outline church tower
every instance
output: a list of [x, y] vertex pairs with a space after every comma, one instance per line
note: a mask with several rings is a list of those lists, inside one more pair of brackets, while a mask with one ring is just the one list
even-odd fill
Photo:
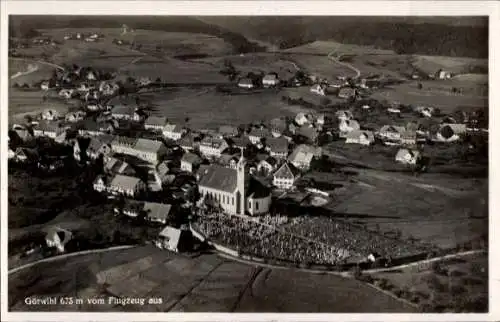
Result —
[[237, 173], [237, 189], [236, 196], [237, 208], [236, 210], [237, 214], [245, 214], [246, 206], [246, 190], [245, 192], [247, 178], [246, 169], [246, 161], [243, 154], [243, 149], [241, 149], [241, 155], [236, 167]]

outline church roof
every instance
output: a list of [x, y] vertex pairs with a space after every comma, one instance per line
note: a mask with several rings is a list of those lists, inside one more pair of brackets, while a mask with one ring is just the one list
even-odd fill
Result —
[[235, 191], [237, 186], [237, 171], [234, 169], [214, 165], [206, 168], [199, 182], [199, 186], [202, 186], [231, 193]]

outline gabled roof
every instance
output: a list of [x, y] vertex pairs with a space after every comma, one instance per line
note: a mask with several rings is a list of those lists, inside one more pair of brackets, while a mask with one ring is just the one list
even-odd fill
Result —
[[182, 156], [181, 161], [181, 162], [185, 162], [193, 164], [200, 164], [202, 161], [202, 159], [197, 155], [193, 153], [186, 153]]
[[134, 106], [129, 106], [117, 105], [111, 109], [111, 113], [117, 115], [133, 115], [136, 109]]
[[274, 157], [268, 156], [268, 157], [260, 161], [259, 163], [264, 163], [264, 162], [269, 164], [270, 165], [274, 167], [275, 166], [279, 163], [278, 162]]
[[159, 234], [159, 236], [164, 238], [168, 240], [168, 244], [170, 249], [174, 249], [178, 247], [180, 239], [182, 232], [180, 229], [174, 228], [170, 226], [166, 226]]
[[248, 181], [248, 185], [246, 186], [246, 190], [245, 192], [247, 197], [256, 199], [259, 198], [264, 198], [269, 196], [271, 192], [271, 189], [258, 180], [252, 177], [250, 177]]
[[18, 147], [15, 152], [17, 156], [18, 155], [24, 155], [27, 159], [34, 160], [38, 159], [39, 155], [38, 151], [35, 149]]
[[146, 125], [153, 126], [161, 126], [161, 127], [165, 126], [167, 122], [167, 118], [165, 117], [155, 116], [151, 116], [146, 119], [144, 124]]
[[379, 131], [380, 133], [385, 132], [389, 132], [402, 133], [406, 130], [404, 126], [388, 125], [384, 125]]
[[286, 162], [272, 175], [276, 178], [293, 179], [299, 174], [299, 171], [290, 163]]
[[243, 147], [243, 148], [251, 144], [251, 142], [248, 137], [249, 136], [240, 136], [242, 137], [237, 137], [231, 138], [231, 140], [233, 144], [234, 147]]
[[195, 137], [192, 133], [188, 133], [178, 141], [179, 146], [183, 147], [192, 148], [194, 145], [195, 141]]
[[45, 132], [57, 132], [65, 130], [61, 127], [59, 126], [63, 123], [57, 122], [49, 122], [42, 120], [41, 120], [38, 125], [34, 128], [35, 132], [37, 130]]
[[236, 127], [228, 125], [223, 125], [219, 127], [218, 132], [224, 136], [234, 136], [238, 135], [238, 130]]
[[249, 78], [243, 78], [239, 80], [239, 84], [244, 85], [253, 85], [253, 83], [251, 79]]
[[278, 76], [275, 74], [273, 73], [269, 73], [271, 74], [268, 74], [263, 77], [263, 81], [274, 81], [278, 79]]
[[200, 143], [200, 145], [212, 147], [213, 148], [218, 149], [223, 146], [226, 142], [224, 139], [222, 139], [214, 137], [206, 136]]
[[176, 124], [169, 123], [165, 125], [163, 129], [164, 132], [179, 133], [181, 133], [183, 129], [182, 127]]
[[105, 164], [104, 167], [106, 171], [113, 173], [121, 174], [125, 172], [126, 170], [131, 171], [135, 173], [135, 171], [128, 163], [118, 159], [110, 157]]
[[319, 134], [317, 129], [313, 127], [307, 126], [301, 126], [298, 130], [298, 134], [299, 134], [313, 141], [317, 138]]
[[418, 157], [420, 154], [420, 152], [416, 150], [407, 149], [405, 148], [401, 148], [403, 149], [399, 149], [396, 155], [396, 157], [397, 159], [403, 157], [408, 154], [412, 157]]
[[172, 205], [168, 204], [157, 203], [151, 202], [146, 202], [145, 201], [143, 210], [145, 211], [147, 218], [154, 218], [166, 220], [169, 216], [171, 211]]
[[279, 153], [288, 153], [288, 140], [285, 138], [281, 137], [277, 138], [271, 137], [267, 137], [266, 140], [266, 145], [270, 148], [272, 152]]
[[315, 154], [313, 150], [311, 150], [315, 148], [304, 144], [301, 145], [297, 146], [292, 153], [287, 159], [291, 162], [301, 162], [310, 163], [313, 158]]
[[160, 141], [146, 139], [142, 138], [138, 138], [136, 142], [134, 147], [136, 150], [153, 153], [157, 153], [163, 146], [163, 143]]
[[362, 136], [364, 136], [367, 140], [372, 141], [374, 140], [374, 135], [372, 131], [362, 130], [355, 130], [350, 132], [346, 135], [347, 140], [348, 139], [358, 139]]
[[203, 169], [204, 172], [201, 177], [199, 184], [199, 186], [206, 187], [227, 192], [234, 192], [237, 186], [237, 171], [233, 169], [216, 165], [212, 165]]
[[138, 139], [124, 136], [116, 136], [112, 142], [113, 145], [129, 146], [131, 147], [135, 146], [136, 143]]
[[88, 145], [88, 150], [92, 152], [96, 152], [100, 150], [103, 145], [109, 145], [114, 140], [114, 136], [110, 135], [102, 135], [98, 137], [92, 137], [90, 140], [89, 147]]
[[269, 135], [269, 130], [265, 128], [252, 128], [250, 134], [249, 132], [249, 136], [253, 136], [261, 138], [263, 138]]
[[119, 187], [126, 190], [134, 190], [141, 181], [139, 178], [128, 176], [117, 174], [112, 180], [110, 184], [110, 186]]

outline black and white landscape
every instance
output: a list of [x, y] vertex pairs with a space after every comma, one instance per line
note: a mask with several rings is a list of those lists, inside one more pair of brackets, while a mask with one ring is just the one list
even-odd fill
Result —
[[9, 20], [8, 311], [175, 312], [274, 312], [341, 313], [488, 312], [488, 17], [431, 17], [115, 16], [10, 16]]

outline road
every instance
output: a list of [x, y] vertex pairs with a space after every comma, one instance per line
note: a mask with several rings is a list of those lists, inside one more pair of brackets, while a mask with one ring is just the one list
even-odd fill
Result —
[[23, 58], [9, 57], [9, 59], [20, 61], [31, 62], [49, 66], [54, 68], [59, 69], [64, 71], [65, 69], [65, 68], [59, 65], [52, 63], [44, 61], [39, 60], [35, 60]]
[[358, 79], [361, 75], [361, 71], [352, 65], [346, 62], [341, 62], [340, 59], [342, 56], [343, 55], [339, 55], [336, 57], [333, 55], [337, 52], [338, 48], [337, 48], [331, 52], [327, 55], [330, 60], [340, 65], [348, 68], [357, 74], [352, 78], [354, 79]]

